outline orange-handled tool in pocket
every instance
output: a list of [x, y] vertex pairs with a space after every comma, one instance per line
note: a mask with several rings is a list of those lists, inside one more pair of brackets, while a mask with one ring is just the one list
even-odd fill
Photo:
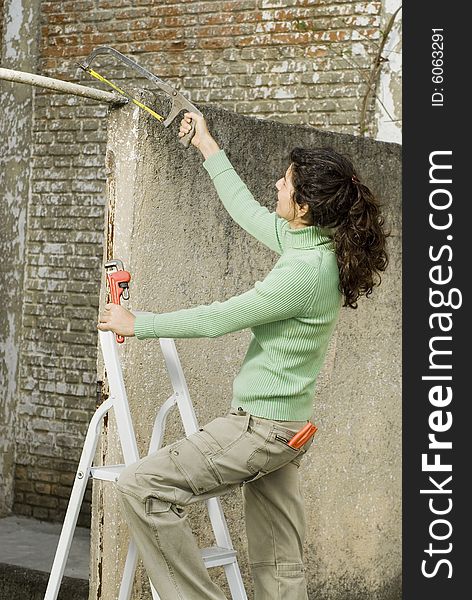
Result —
[[313, 423], [309, 422], [289, 440], [288, 445], [293, 448], [298, 449], [302, 447], [315, 433], [317, 431], [317, 427]]

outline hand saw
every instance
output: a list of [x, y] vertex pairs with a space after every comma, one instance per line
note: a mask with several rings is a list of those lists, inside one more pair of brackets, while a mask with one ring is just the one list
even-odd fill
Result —
[[[78, 63], [78, 66], [91, 75], [101, 81], [109, 85], [141, 108], [148, 112], [157, 119], [162, 122], [165, 127], [169, 126], [179, 114], [183, 110], [202, 115], [202, 113], [186, 98], [174, 88], [155, 75], [139, 65], [134, 61], [113, 48], [105, 46], [101, 46], [93, 50], [83, 63]], [[172, 102], [169, 114], [166, 119], [142, 103], [90, 68], [91, 63], [97, 56], [102, 54], [110, 54], [155, 84], [161, 90], [170, 97]], [[185, 148], [188, 148], [195, 133], [195, 121], [192, 119], [191, 129], [187, 134], [179, 139]]]

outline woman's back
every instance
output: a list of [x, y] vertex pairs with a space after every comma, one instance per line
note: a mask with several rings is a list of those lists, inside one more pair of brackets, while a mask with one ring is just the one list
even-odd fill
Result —
[[[313, 410], [313, 398], [318, 374], [323, 364], [331, 335], [337, 322], [342, 299], [339, 289], [339, 273], [331, 236], [318, 227], [312, 226], [301, 229], [290, 229], [286, 220], [281, 226], [281, 239], [284, 250], [274, 269], [289, 269], [305, 280], [291, 289], [293, 296], [299, 291], [305, 294], [304, 301], [294, 316], [250, 327], [253, 335], [240, 371], [233, 383], [233, 408], [243, 406], [252, 414], [266, 418], [285, 420], [309, 420]], [[279, 302], [290, 302], [290, 298], [281, 295]]]

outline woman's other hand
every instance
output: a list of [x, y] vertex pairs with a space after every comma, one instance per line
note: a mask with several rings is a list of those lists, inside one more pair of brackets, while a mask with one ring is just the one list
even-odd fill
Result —
[[219, 149], [219, 147], [209, 132], [204, 117], [192, 112], [184, 113], [184, 117], [181, 121], [178, 136], [182, 137], [190, 132], [192, 120], [195, 122], [195, 133], [191, 141], [192, 146], [193, 145], [201, 151], [205, 159], [212, 154], [216, 153]]
[[135, 316], [129, 311], [120, 305], [112, 303], [107, 303], [103, 311], [100, 315], [97, 327], [100, 331], [112, 331], [116, 334], [127, 337], [134, 336], [134, 328]]

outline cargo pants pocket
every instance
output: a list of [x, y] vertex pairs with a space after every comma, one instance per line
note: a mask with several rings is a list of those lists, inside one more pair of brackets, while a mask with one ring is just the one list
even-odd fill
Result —
[[[289, 440], [296, 432], [284, 428], [278, 425], [273, 425], [271, 429], [264, 445], [255, 450], [248, 460], [248, 468], [255, 473], [261, 470], [266, 474], [270, 473], [280, 468], [293, 461], [295, 462], [303, 453], [302, 449], [291, 448], [288, 444]], [[257, 479], [257, 476], [250, 480], [251, 481]]]
[[145, 501], [145, 511], [147, 515], [159, 514], [166, 513], [170, 510], [174, 512], [177, 516], [181, 518], [185, 516], [185, 511], [180, 507], [170, 502], [162, 500], [152, 496], [148, 496]]
[[228, 482], [222, 476], [214, 464], [214, 458], [238, 444], [247, 431], [250, 415], [246, 413], [242, 415], [231, 415], [217, 418], [193, 434], [169, 446], [169, 455], [176, 466], [183, 475], [195, 495], [199, 495], [208, 492], [217, 487]]

